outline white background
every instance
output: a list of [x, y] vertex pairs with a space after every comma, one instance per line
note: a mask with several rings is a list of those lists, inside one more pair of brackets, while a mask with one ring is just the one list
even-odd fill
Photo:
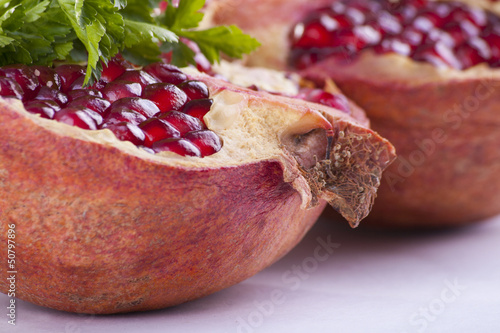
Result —
[[[366, 225], [354, 230], [347, 227], [344, 222], [321, 219], [301, 243], [283, 259], [257, 275], [237, 285], [205, 298], [173, 308], [151, 312], [104, 316], [77, 315], [44, 308], [17, 300], [17, 326], [8, 325], [6, 316], [9, 297], [0, 293], [0, 306], [5, 314], [0, 317], [0, 332], [52, 333], [219, 332], [251, 333], [268, 332], [366, 332], [370, 333], [455, 332], [500, 333], [500, 216], [475, 226], [445, 231], [421, 232], [394, 232], [369, 230]], [[319, 246], [328, 241], [337, 245], [330, 247], [330, 253]]]

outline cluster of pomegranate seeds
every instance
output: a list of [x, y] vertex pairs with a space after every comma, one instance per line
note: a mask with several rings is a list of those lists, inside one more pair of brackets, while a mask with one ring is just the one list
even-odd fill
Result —
[[407, 56], [417, 61], [426, 62], [439, 67], [466, 69], [484, 62], [491, 67], [500, 67], [500, 18], [489, 12], [478, 8], [473, 8], [459, 2], [449, 1], [444, 2], [423, 0], [402, 0], [398, 1], [382, 0], [341, 0], [334, 2], [331, 6], [318, 9], [311, 13], [301, 22], [295, 25], [290, 34], [292, 50], [290, 57], [291, 64], [298, 69], [303, 69], [325, 58], [335, 56], [350, 60], [364, 50], [371, 49], [380, 54], [392, 52]]
[[51, 119], [88, 130], [110, 129], [119, 140], [125, 140], [154, 153], [169, 151], [185, 156], [205, 157], [215, 153], [221, 149], [222, 141], [215, 133], [207, 129], [203, 118], [212, 106], [208, 88], [203, 82], [190, 80], [183, 72], [173, 65], [165, 63], [153, 63], [139, 70], [120, 57], [115, 57], [105, 67], [99, 81], [88, 87], [83, 87], [85, 68], [78, 65], [62, 65], [55, 68], [39, 66], [13, 65], [0, 68], [0, 96], [20, 99], [27, 111], [38, 114], [44, 118]]
[[344, 95], [340, 94], [336, 94], [330, 93], [322, 89], [316, 88], [301, 88], [298, 94], [293, 97], [302, 99], [308, 101], [332, 107], [345, 113], [351, 114], [351, 110], [347, 99]]
[[[311, 88], [301, 87], [296, 95], [286, 95], [282, 93], [273, 92], [269, 92], [270, 94], [285, 96], [304, 100], [310, 102], [312, 102], [334, 108], [347, 114], [351, 115], [351, 109], [349, 105], [348, 99], [343, 95], [339, 93], [331, 93], [319, 88]], [[247, 88], [257, 91], [262, 91], [257, 85], [252, 85]]]

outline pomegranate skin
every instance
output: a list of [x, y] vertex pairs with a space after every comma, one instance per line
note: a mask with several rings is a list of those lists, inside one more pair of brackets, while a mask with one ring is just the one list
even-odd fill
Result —
[[[327, 79], [332, 79], [344, 93], [366, 111], [373, 129], [388, 139], [395, 145], [399, 157], [385, 172], [374, 206], [366, 224], [405, 228], [436, 228], [458, 226], [478, 222], [500, 213], [500, 181], [497, 176], [500, 169], [500, 151], [496, 143], [500, 138], [498, 115], [500, 80], [500, 71], [481, 64], [464, 71], [452, 70], [438, 70], [426, 63], [416, 63], [404, 57], [395, 55], [376, 55], [369, 51], [352, 61], [340, 61], [330, 58], [311, 66], [299, 73], [321, 85]], [[282, 39], [264, 46], [269, 52], [262, 50], [247, 60], [248, 65], [263, 65], [275, 68], [285, 68], [288, 51], [288, 34], [292, 25], [311, 10], [324, 6], [324, 1], [307, 6], [303, 0], [285, 1], [275, 0], [273, 13], [278, 12], [277, 8], [287, 7], [287, 11], [293, 11], [293, 21], [282, 19], [272, 22], [272, 29], [277, 32], [273, 37]], [[233, 20], [239, 20], [237, 16], [230, 19], [229, 8], [235, 8], [248, 14], [245, 10], [247, 2], [218, 0], [211, 16], [216, 24], [229, 24]], [[258, 19], [242, 29], [258, 37], [266, 32], [267, 26], [258, 24], [268, 21], [257, 14]], [[484, 1], [461, 1], [473, 5], [477, 5], [500, 14], [499, 3]], [[229, 2], [237, 2], [239, 7], [230, 6]]]
[[[283, 144], [272, 146], [273, 150], [288, 148], [278, 155], [233, 162], [225, 157], [233, 143], [224, 134], [224, 128], [233, 126], [223, 117], [220, 124], [208, 116], [208, 126], [220, 126], [224, 145], [219, 153], [203, 159], [149, 153], [100, 131], [89, 131], [38, 117], [25, 111], [19, 101], [0, 99], [0, 140], [5, 143], [0, 146], [0, 201], [1, 241], [5, 243], [9, 224], [16, 224], [16, 265], [23, 268], [17, 274], [16, 297], [43, 306], [71, 312], [103, 314], [159, 309], [202, 297], [242, 281], [276, 261], [298, 243], [329, 201], [355, 223], [365, 216], [373, 200], [381, 172], [394, 158], [393, 148], [388, 142], [344, 113], [316, 105], [323, 113], [311, 109], [312, 104], [255, 92], [202, 76], [209, 86], [216, 103], [232, 103], [238, 95], [253, 111], [268, 104], [268, 115], [289, 114], [274, 125], [282, 130]], [[320, 154], [326, 153], [324, 130], [332, 130], [343, 134], [336, 138], [337, 147], [345, 147], [353, 141], [366, 160], [356, 163], [372, 177], [355, 176], [341, 162], [339, 178], [352, 176], [357, 186], [366, 185], [360, 198], [321, 190], [321, 183], [312, 181], [316, 168], [310, 164], [313, 157], [294, 147], [303, 143], [314, 145]], [[0, 267], [0, 290], [5, 293], [9, 290], [6, 267]], [[334, 182], [331, 187], [351, 193], [350, 182], [338, 185]], [[240, 111], [245, 123], [252, 119], [245, 105]], [[239, 118], [234, 105], [228, 104], [235, 123]], [[308, 167], [311, 173], [300, 174]], [[227, 112], [222, 108], [210, 111]], [[279, 140], [273, 136], [268, 141]]]

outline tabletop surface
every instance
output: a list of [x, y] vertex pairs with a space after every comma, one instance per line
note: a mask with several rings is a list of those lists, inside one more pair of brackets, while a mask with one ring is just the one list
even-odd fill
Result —
[[[237, 285], [207, 297], [172, 308], [150, 312], [103, 316], [80, 315], [51, 310], [18, 300], [16, 326], [9, 325], [5, 314], [0, 323], [0, 332], [52, 333], [219, 332], [251, 333], [270, 332], [367, 332], [371, 333], [452, 332], [500, 333], [500, 216], [470, 227], [444, 231], [420, 232], [395, 232], [372, 230], [365, 226], [354, 229], [348, 228], [343, 221], [332, 221], [321, 218], [300, 244], [280, 261], [253, 277]], [[0, 301], [6, 315], [9, 298], [0, 293]]]

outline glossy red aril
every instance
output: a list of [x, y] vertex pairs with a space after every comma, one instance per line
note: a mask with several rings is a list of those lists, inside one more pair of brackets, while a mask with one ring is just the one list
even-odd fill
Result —
[[150, 147], [156, 142], [168, 138], [180, 138], [181, 135], [180, 132], [167, 122], [157, 118], [151, 118], [140, 124], [139, 127], [143, 130], [145, 134], [145, 139], [144, 144], [146, 147]]
[[109, 101], [99, 97], [95, 96], [87, 95], [88, 96], [83, 96], [72, 101], [68, 104], [68, 106], [75, 107], [82, 107], [90, 109], [101, 114], [105, 113], [104, 112], [111, 104]]
[[[97, 130], [98, 126], [99, 115], [95, 112], [89, 109], [81, 108], [71, 108], [63, 108], [55, 114], [54, 119], [60, 122], [64, 123], [84, 129], [93, 130]], [[102, 123], [102, 117], [101, 120]]]
[[126, 71], [116, 79], [119, 80], [131, 82], [135, 82], [140, 84], [143, 89], [147, 85], [160, 82], [160, 80], [159, 80], [148, 73], [144, 71], [140, 70], [128, 70], [130, 71]]
[[187, 95], [180, 89], [176, 86], [172, 84], [168, 83], [158, 83], [156, 84], [152, 84], [146, 87], [143, 92], [142, 95], [143, 98], [148, 99], [152, 101], [157, 105], [161, 112], [166, 112], [174, 110], [180, 110], [187, 100]]
[[26, 110], [32, 113], [39, 114], [42, 118], [53, 119], [56, 112], [60, 109], [58, 104], [52, 101], [33, 100], [33, 101], [26, 102], [24, 106]]
[[59, 90], [55, 88], [51, 88], [47, 86], [42, 86], [34, 99], [37, 100], [46, 100], [55, 101], [59, 106], [63, 106], [67, 104], [68, 103], [68, 99], [67, 95], [63, 93]]
[[117, 138], [123, 141], [129, 141], [136, 145], [143, 145], [145, 138], [145, 133], [135, 124], [127, 122], [121, 122], [115, 123], [108, 124], [105, 128], [113, 132]]
[[104, 98], [111, 102], [114, 102], [120, 99], [128, 97], [136, 97], [140, 96], [142, 92], [142, 88], [140, 84], [135, 82], [123, 81], [118, 80], [108, 83], [102, 90], [103, 98]]
[[158, 118], [163, 120], [167, 122], [179, 131], [180, 135], [183, 136], [189, 132], [203, 130], [203, 123], [199, 119], [178, 111], [171, 111], [171, 112], [159, 114]]
[[413, 59], [419, 61], [424, 61], [434, 65], [434, 66], [442, 68], [447, 68], [451, 67], [460, 69], [464, 67], [463, 65], [453, 52], [453, 50], [441, 42], [434, 44], [424, 45], [419, 48], [413, 55]]
[[183, 139], [164, 139], [153, 144], [152, 149], [156, 152], [163, 152], [168, 151], [173, 152], [180, 155], [187, 156], [193, 156], [200, 157], [203, 155], [198, 148], [194, 144], [187, 140]]
[[211, 99], [201, 99], [197, 100], [193, 100], [185, 104], [182, 110], [182, 112], [199, 119], [201, 121], [205, 124], [203, 117], [209, 112], [214, 101]]
[[135, 111], [143, 115], [147, 118], [150, 118], [161, 111], [156, 104], [150, 100], [138, 97], [126, 97], [128, 98], [123, 98], [116, 101], [109, 106], [109, 111], [112, 112], [116, 109], [123, 109], [123, 108]]
[[291, 64], [298, 69], [303, 69], [327, 57], [353, 58], [364, 50], [371, 49], [380, 54], [392, 52], [407, 56], [417, 61], [427, 62], [439, 67], [466, 69], [481, 63], [487, 63], [492, 67], [499, 63], [499, 57], [495, 56], [499, 44], [495, 36], [499, 35], [500, 21], [496, 16], [482, 9], [469, 7], [464, 3], [451, 1], [403, 0], [397, 2], [386, 0], [341, 0], [332, 5], [315, 10], [292, 28], [290, 35], [292, 50], [290, 57]]
[[214, 132], [206, 130], [201, 130], [199, 131], [191, 132], [185, 135], [184, 138], [196, 146], [200, 151], [203, 156], [211, 155], [220, 150], [222, 146], [222, 141]]
[[130, 63], [119, 57], [115, 57], [109, 61], [106, 65], [103, 65], [103, 70], [101, 74], [100, 80], [106, 83], [113, 81], [123, 74], [127, 69], [133, 69]]
[[350, 115], [351, 112], [347, 98], [343, 95], [339, 94], [333, 94], [325, 91], [321, 89], [302, 88], [299, 93], [296, 97], [304, 100], [332, 107], [344, 112]]
[[32, 66], [33, 71], [39, 82], [40, 86], [46, 86], [50, 88], [61, 89], [61, 79], [54, 69], [46, 66]]
[[147, 120], [148, 118], [140, 113], [124, 107], [118, 107], [112, 109], [106, 116], [103, 121], [103, 126], [106, 126], [108, 124], [113, 124], [125, 122], [137, 125]]
[[75, 100], [75, 99], [86, 96], [90, 96], [103, 97], [101, 92], [99, 90], [95, 89], [76, 89], [68, 92], [67, 94], [69, 101]]
[[1, 77], [0, 75], [0, 96], [7, 97], [13, 97], [19, 99], [23, 99], [23, 91], [18, 83], [14, 80], [10, 78], [6, 77]]
[[2, 76], [10, 78], [17, 82], [23, 91], [23, 99], [27, 100], [35, 97], [38, 92], [40, 88], [39, 82], [32, 68], [25, 65], [11, 65], [0, 68], [0, 76]]
[[73, 84], [76, 79], [85, 75], [85, 69], [83, 66], [71, 64], [62, 65], [55, 68], [55, 71], [59, 77], [61, 81], [61, 92], [67, 92], [70, 88], [71, 84]]
[[184, 82], [178, 86], [187, 96], [189, 100], [202, 99], [208, 98], [209, 96], [209, 92], [208, 88], [205, 83], [198, 81], [190, 80]]
[[187, 80], [187, 76], [181, 71], [176, 67], [170, 64], [162, 63], [154, 63], [148, 65], [143, 68], [144, 71], [155, 77], [160, 81], [166, 83], [170, 83], [175, 85], [180, 84]]

